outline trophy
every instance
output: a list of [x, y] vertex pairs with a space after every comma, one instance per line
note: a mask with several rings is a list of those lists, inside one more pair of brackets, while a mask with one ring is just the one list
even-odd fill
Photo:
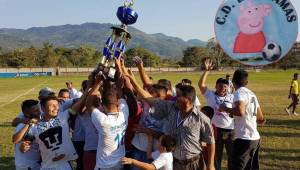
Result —
[[116, 14], [118, 18], [121, 22], [122, 24], [118, 27], [115, 26], [111, 27], [112, 32], [111, 34], [107, 39], [105, 45], [103, 49], [103, 56], [101, 62], [98, 64], [93, 72], [94, 76], [101, 71], [101, 75], [102, 74], [104, 79], [108, 79], [114, 82], [116, 70], [115, 67], [115, 58], [117, 59], [122, 56], [125, 52], [128, 42], [131, 38], [131, 34], [127, 31], [128, 25], [132, 25], [133, 24], [137, 21], [138, 15], [132, 8], [133, 4], [133, 0], [127, 1], [129, 0], [125, 0], [124, 5], [119, 7]]

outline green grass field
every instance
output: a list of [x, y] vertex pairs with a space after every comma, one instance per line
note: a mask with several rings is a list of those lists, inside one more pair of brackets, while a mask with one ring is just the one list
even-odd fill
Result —
[[[290, 116], [285, 113], [284, 109], [290, 102], [287, 98], [291, 78], [294, 70], [288, 71], [263, 71], [258, 73], [254, 72], [250, 73], [249, 87], [255, 92], [260, 102], [264, 114], [267, 119], [266, 125], [258, 127], [261, 135], [261, 146], [260, 157], [261, 169], [272, 170], [289, 169], [293, 170], [300, 169], [300, 116]], [[75, 76], [73, 77], [47, 77], [25, 78], [0, 79], [0, 89], [1, 93], [0, 100], [0, 122], [10, 122], [20, 111], [20, 104], [24, 99], [36, 98], [40, 88], [48, 86], [57, 91], [65, 86], [65, 81], [72, 81], [75, 85], [75, 87], [79, 87], [80, 83], [86, 77], [82, 76]], [[14, 169], [13, 150], [13, 145], [10, 139], [15, 129], [8, 125], [2, 124], [0, 126], [0, 169], [10, 170]], [[165, 73], [161, 74], [151, 74], [155, 80], [162, 78], [166, 78], [172, 81], [174, 85], [183, 78], [187, 78], [192, 80], [194, 85], [196, 85], [200, 76], [199, 73]], [[208, 79], [209, 88], [214, 88], [214, 83], [217, 78], [224, 77], [226, 73], [214, 72]], [[197, 87], [198, 95], [203, 106], [205, 105], [204, 99], [200, 94]]]

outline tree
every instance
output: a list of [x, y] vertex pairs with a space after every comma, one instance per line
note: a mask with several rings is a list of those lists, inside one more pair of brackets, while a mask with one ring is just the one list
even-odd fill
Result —
[[138, 48], [133, 48], [126, 51], [124, 60], [125, 60], [126, 67], [127, 66], [132, 66], [133, 64], [133, 58], [136, 56], [140, 56], [143, 60], [145, 68], [146, 67], [152, 67], [159, 66], [160, 62], [160, 57], [153, 53], [143, 48], [137, 47]]
[[200, 66], [202, 61], [206, 58], [207, 58], [207, 49], [202, 47], [189, 47], [183, 51], [184, 58], [183, 56], [182, 60], [182, 64], [185, 66]]

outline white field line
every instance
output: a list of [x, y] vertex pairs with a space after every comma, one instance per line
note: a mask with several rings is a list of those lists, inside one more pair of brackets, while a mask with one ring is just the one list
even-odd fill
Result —
[[0, 106], [1, 107], [3, 107], [15, 101], [19, 98], [23, 96], [28, 94], [33, 91], [38, 87], [48, 82], [50, 79], [46, 80], [36, 86], [21, 94], [17, 96], [8, 102], [1, 105]]

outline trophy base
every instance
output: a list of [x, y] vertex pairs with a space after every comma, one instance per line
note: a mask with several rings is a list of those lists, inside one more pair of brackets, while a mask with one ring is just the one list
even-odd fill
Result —
[[126, 35], [127, 39], [131, 39], [133, 37], [131, 35], [126, 29], [119, 27], [112, 26], [111, 29], [113, 29], [118, 36], [121, 36], [123, 34], [121, 33], [126, 33]]

